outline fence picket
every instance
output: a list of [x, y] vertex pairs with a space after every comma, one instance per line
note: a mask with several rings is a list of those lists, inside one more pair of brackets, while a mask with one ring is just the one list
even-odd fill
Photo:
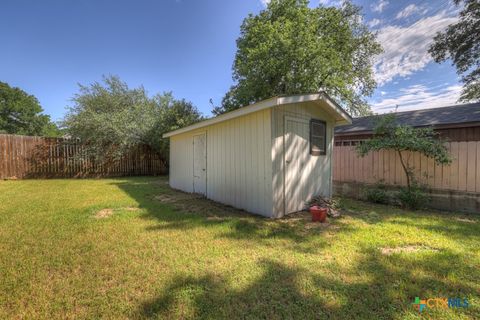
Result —
[[[433, 160], [419, 154], [409, 154], [405, 152], [405, 159], [409, 158], [408, 163], [415, 166], [416, 178], [422, 183], [427, 183], [430, 187], [438, 189], [461, 191], [480, 192], [480, 142], [449, 142], [447, 146], [453, 159], [452, 165], [446, 166], [437, 166]], [[364, 158], [357, 158], [355, 148], [340, 145], [334, 147], [333, 167], [337, 172], [332, 173], [335, 181], [346, 182], [375, 183], [373, 182], [383, 181], [388, 184], [406, 185], [406, 180], [400, 163], [398, 154], [389, 150], [382, 150]], [[360, 169], [363, 173], [358, 172]]]
[[466, 177], [467, 175], [467, 180], [466, 187], [468, 192], [475, 192], [476, 186], [476, 174], [468, 174], [469, 172], [474, 173], [476, 172], [477, 161], [476, 156], [476, 141], [471, 141], [467, 142], [467, 166], [466, 168], [467, 172]]
[[159, 175], [167, 173], [167, 164], [163, 157], [147, 146], [142, 146], [123, 156], [118, 160], [106, 164], [95, 161], [87, 156], [83, 147], [79, 145], [74, 141], [61, 139], [0, 134], [0, 179], [17, 178], [44, 178], [53, 177], [64, 178], [68, 177], [99, 176], [149, 175]]

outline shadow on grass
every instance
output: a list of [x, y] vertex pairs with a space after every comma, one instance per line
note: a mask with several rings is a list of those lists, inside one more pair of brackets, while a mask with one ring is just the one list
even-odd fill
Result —
[[480, 228], [478, 222], [472, 223], [467, 223], [459, 221], [452, 221], [452, 219], [443, 219], [439, 218], [433, 223], [429, 222], [427, 223], [423, 222], [401, 221], [391, 221], [391, 223], [402, 225], [407, 225], [422, 230], [444, 235], [457, 240], [464, 241], [468, 239], [474, 240], [478, 240], [480, 233]]
[[[162, 286], [154, 297], [141, 303], [134, 315], [141, 318], [196, 318], [205, 319], [228, 318], [256, 318], [353, 319], [390, 319], [417, 316], [412, 304], [415, 297], [479, 297], [478, 287], [474, 280], [479, 278], [477, 269], [464, 261], [465, 256], [449, 250], [411, 254], [382, 255], [377, 248], [361, 247], [349, 264], [334, 261], [318, 270], [308, 269], [269, 258], [257, 262], [262, 274], [244, 286], [239, 286], [234, 274], [211, 272], [197, 274], [194, 268], [187, 274], [170, 279], [166, 286]], [[340, 228], [304, 230], [305, 221], [272, 221], [219, 205], [205, 199], [195, 199], [180, 209], [173, 203], [164, 203], [154, 199], [160, 192], [174, 197], [182, 193], [169, 189], [162, 178], [159, 182], [140, 178], [125, 182], [119, 182], [115, 184], [136, 200], [140, 207], [148, 211], [143, 218], [156, 220], [157, 224], [147, 230], [154, 232], [169, 229], [187, 230], [195, 228], [218, 227], [217, 236], [242, 241], [250, 241], [256, 245], [268, 245], [272, 239], [284, 239], [292, 245], [281, 244], [286, 248], [321, 258], [318, 249], [326, 249], [328, 242], [318, 235], [324, 232], [355, 232], [347, 221], [337, 220], [334, 224]], [[372, 225], [387, 220], [391, 223], [404, 223], [397, 209], [385, 212], [376, 209], [370, 210], [359, 203], [359, 207], [351, 216]], [[463, 226], [464, 231], [451, 228], [446, 231], [453, 234], [472, 236], [476, 227]], [[424, 315], [439, 316], [446, 319], [452, 317], [452, 313], [438, 314], [436, 310], [427, 310]], [[461, 311], [473, 318], [480, 310], [474, 304], [471, 308]], [[430, 227], [418, 224], [419, 230]]]
[[[324, 243], [316, 236], [326, 230], [334, 230], [319, 224], [313, 224], [316, 226], [309, 228], [305, 227], [305, 219], [294, 219], [272, 220], [202, 198], [171, 189], [166, 183], [165, 178], [161, 178], [157, 181], [150, 179], [135, 178], [130, 182], [114, 182], [118, 187], [137, 201], [139, 207], [147, 211], [143, 218], [156, 220], [158, 223], [146, 229], [150, 231], [175, 230], [189, 230], [197, 228], [215, 228], [222, 226], [218, 230], [217, 237], [249, 241], [254, 241], [258, 244], [267, 243], [273, 239], [283, 239], [290, 240], [293, 245], [292, 249], [308, 253], [314, 253], [321, 249]], [[308, 245], [313, 238], [317, 238], [314, 244]], [[344, 230], [349, 229], [346, 225]]]
[[[425, 210], [411, 211], [407, 211], [389, 206], [383, 205], [377, 205], [356, 201], [355, 204], [360, 208], [354, 216], [359, 219], [369, 223], [387, 222], [395, 225], [413, 227], [419, 230], [419, 232], [427, 231], [447, 236], [461, 242], [470, 239], [478, 239], [480, 230], [480, 215], [473, 213], [461, 213], [461, 214], [445, 211], [431, 211]], [[346, 200], [350, 204], [353, 202]]]
[[[259, 262], [263, 274], [244, 288], [232, 287], [231, 281], [213, 272], [199, 277], [191, 276], [179, 277], [172, 279], [169, 286], [161, 291], [158, 296], [141, 304], [137, 312], [141, 318], [161, 318], [236, 319], [240, 318], [263, 319], [389, 319], [400, 318], [407, 314], [416, 315], [412, 302], [416, 296], [431, 297], [443, 296], [462, 297], [476, 294], [474, 286], [449, 283], [443, 275], [458, 266], [449, 262], [457, 257], [451, 253], [434, 255], [410, 261], [399, 255], [387, 258], [380, 256], [375, 251], [367, 252], [351, 271], [343, 270], [342, 266], [328, 274], [321, 274], [297, 267], [291, 267], [277, 261], [265, 260]], [[354, 278], [361, 275], [363, 280], [344, 280], [345, 274]], [[434, 310], [428, 310], [424, 315], [440, 315]], [[466, 311], [472, 315], [480, 310], [476, 307]], [[412, 268], [403, 268], [404, 264], [410, 264]], [[434, 273], [430, 272], [435, 265]], [[337, 276], [340, 271], [343, 276]], [[428, 271], [428, 276], [423, 275]]]

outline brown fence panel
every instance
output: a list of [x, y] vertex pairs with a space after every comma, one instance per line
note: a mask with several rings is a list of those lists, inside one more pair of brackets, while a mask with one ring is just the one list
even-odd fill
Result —
[[72, 141], [62, 139], [0, 134], [0, 179], [15, 178], [19, 179], [26, 178], [48, 178], [93, 177], [125, 176], [140, 175], [159, 175], [166, 174], [168, 170], [166, 158], [160, 155], [147, 146], [142, 146], [117, 160], [104, 163], [98, 163], [85, 155], [85, 151], [82, 146]]
[[[453, 161], [451, 165], [436, 165], [433, 160], [416, 153], [404, 153], [409, 165], [414, 167], [416, 178], [422, 183], [426, 184], [430, 187], [436, 189], [473, 192], [480, 192], [480, 141], [447, 142], [447, 147], [451, 154]], [[333, 161], [333, 177], [334, 181], [347, 182], [372, 183], [382, 181], [387, 184], [394, 185], [406, 185], [406, 179], [400, 161], [399, 155], [393, 151], [385, 151], [373, 152], [363, 159], [356, 154], [355, 147], [349, 146], [334, 146]]]

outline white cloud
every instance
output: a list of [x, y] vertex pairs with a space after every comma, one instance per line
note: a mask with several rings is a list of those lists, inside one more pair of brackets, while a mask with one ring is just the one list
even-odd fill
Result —
[[262, 4], [266, 7], [268, 5], [271, 0], [260, 0]]
[[397, 14], [396, 17], [397, 19], [404, 18], [405, 18], [412, 15], [413, 14], [420, 11], [423, 8], [418, 7], [414, 4], [410, 4]]
[[383, 21], [379, 19], [375, 19], [377, 18], [373, 19], [369, 21], [368, 21], [367, 25], [372, 28], [373, 28], [383, 23]]
[[375, 78], [380, 86], [390, 81], [397, 76], [406, 77], [419, 70], [423, 69], [432, 59], [428, 51], [431, 42], [436, 33], [443, 30], [450, 24], [455, 22], [458, 19], [450, 16], [444, 11], [434, 16], [423, 18], [418, 21], [409, 27], [396, 26], [390, 25], [379, 30], [378, 39], [384, 49], [384, 53], [379, 56], [375, 65]]
[[385, 98], [377, 102], [372, 103], [372, 108], [374, 112], [383, 113], [394, 111], [398, 104], [398, 111], [403, 111], [419, 109], [425, 109], [446, 106], [456, 104], [462, 88], [461, 85], [456, 85], [444, 86], [439, 89], [437, 88], [429, 88], [424, 85], [412, 85], [412, 86], [399, 90], [400, 94], [396, 97]]
[[380, 13], [383, 12], [383, 11], [389, 3], [387, 0], [381, 0], [376, 3], [377, 4], [372, 4], [371, 7], [372, 11]]

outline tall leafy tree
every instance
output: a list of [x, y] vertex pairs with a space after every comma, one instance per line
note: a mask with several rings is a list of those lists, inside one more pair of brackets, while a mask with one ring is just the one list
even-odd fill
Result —
[[340, 100], [349, 111], [355, 115], [368, 113], [369, 108], [364, 98], [371, 94], [376, 86], [373, 75], [372, 66], [374, 56], [381, 52], [381, 48], [375, 37], [363, 23], [359, 8], [346, 1], [341, 8], [320, 6], [310, 9], [308, 0], [272, 0], [266, 9], [255, 15], [249, 15], [242, 23], [240, 36], [237, 40], [237, 51], [233, 66], [233, 78], [235, 82], [222, 100], [222, 105], [214, 108], [213, 113], [220, 114], [277, 95], [316, 92], [323, 90]]
[[429, 49], [429, 51], [436, 62], [440, 63], [445, 61], [451, 59], [457, 70], [458, 74], [462, 75], [463, 89], [460, 98], [461, 101], [465, 101], [480, 100], [480, 0], [454, 0], [455, 5], [464, 5], [460, 12], [458, 22], [453, 24], [449, 25], [445, 31], [437, 34], [434, 38], [434, 42]]
[[12, 87], [6, 83], [0, 81], [0, 133], [16, 134], [23, 135], [52, 136], [57, 136], [60, 134], [58, 128], [50, 119], [48, 115], [42, 114], [43, 110], [39, 102], [35, 97], [16, 87]]
[[78, 138], [85, 147], [86, 152], [98, 159], [116, 159], [140, 145], [148, 145], [162, 154], [167, 154], [168, 148], [168, 141], [162, 138], [163, 133], [188, 125], [201, 119], [201, 114], [190, 102], [175, 99], [171, 93], [158, 94], [150, 98], [143, 87], [131, 88], [117, 76], [104, 77], [102, 82], [96, 82], [87, 86], [80, 85], [80, 91], [73, 98], [73, 104], [69, 109], [64, 119], [63, 124], [67, 133], [74, 138]]

